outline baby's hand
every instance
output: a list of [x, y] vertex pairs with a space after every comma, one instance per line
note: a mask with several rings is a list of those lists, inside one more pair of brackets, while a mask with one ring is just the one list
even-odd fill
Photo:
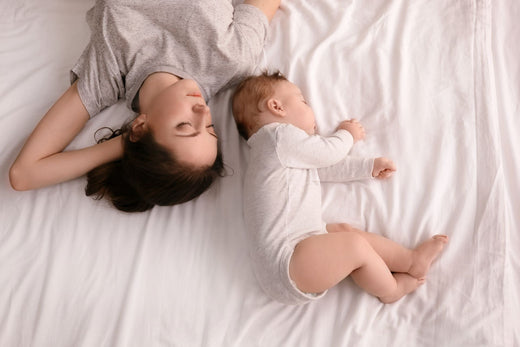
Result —
[[384, 179], [388, 178], [396, 171], [396, 167], [394, 163], [389, 159], [381, 157], [375, 159], [372, 173], [372, 177], [379, 179]]
[[346, 130], [351, 133], [354, 139], [354, 143], [365, 138], [365, 131], [363, 127], [359, 122], [357, 119], [354, 119], [350, 120], [342, 121], [339, 125], [337, 129], [342, 129]]

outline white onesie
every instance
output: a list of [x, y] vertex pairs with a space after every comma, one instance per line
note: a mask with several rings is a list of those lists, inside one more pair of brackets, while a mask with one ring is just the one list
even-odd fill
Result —
[[321, 297], [324, 293], [316, 294], [302, 293], [292, 282], [289, 275], [289, 262], [295, 247], [299, 241], [312, 235], [326, 233], [326, 228], [321, 216], [321, 190], [320, 181], [329, 182], [340, 182], [371, 177], [374, 159], [346, 157], [353, 144], [353, 136], [347, 130], [339, 130], [329, 137], [309, 135], [302, 130], [290, 124], [271, 123], [263, 127], [248, 139], [248, 143], [250, 147], [249, 162], [244, 184], [244, 215], [246, 226], [250, 240], [253, 269], [262, 289], [272, 298], [285, 304], [299, 304]]

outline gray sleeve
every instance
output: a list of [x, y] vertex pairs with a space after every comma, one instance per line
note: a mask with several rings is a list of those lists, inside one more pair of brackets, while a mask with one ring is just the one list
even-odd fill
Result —
[[294, 126], [287, 124], [279, 126], [276, 130], [276, 147], [278, 158], [284, 167], [306, 169], [312, 169], [334, 165], [346, 157], [353, 145], [353, 137], [347, 130], [339, 130], [332, 135], [327, 137], [316, 135], [309, 135], [302, 130]]
[[356, 180], [373, 178], [372, 174], [374, 162], [374, 158], [369, 158], [351, 157], [349, 156], [335, 165], [318, 169], [318, 174], [321, 182], [346, 182]]
[[87, 49], [84, 54], [88, 57], [82, 56], [78, 62], [71, 70], [71, 84], [77, 80], [77, 86], [79, 95], [81, 100], [91, 117], [95, 116], [105, 108], [114, 104], [124, 96], [124, 85], [120, 75], [112, 74], [102, 62], [98, 65], [97, 56], [94, 49]]
[[249, 4], [240, 4], [234, 7], [234, 12], [233, 23], [241, 39], [249, 48], [250, 59], [255, 60], [257, 59], [258, 53], [262, 51], [267, 33], [269, 23], [267, 18], [261, 10], [254, 6]]
[[87, 21], [91, 29], [91, 37], [89, 43], [76, 63], [71, 70], [70, 79], [72, 84], [77, 80], [78, 93], [90, 116], [95, 116], [105, 108], [114, 104], [121, 98], [124, 97], [125, 88], [123, 78], [120, 72], [112, 49], [106, 41], [102, 30], [92, 30], [101, 25], [100, 21], [103, 15], [101, 6], [96, 6], [87, 13]]

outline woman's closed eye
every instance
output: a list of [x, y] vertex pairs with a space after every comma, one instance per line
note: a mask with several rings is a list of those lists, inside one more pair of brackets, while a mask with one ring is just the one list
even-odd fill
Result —
[[[187, 126], [193, 127], [191, 123], [189, 122], [181, 122], [175, 127], [180, 128]], [[206, 126], [204, 127], [206, 128], [213, 128], [214, 130], [214, 124], [210, 124]]]
[[176, 128], [180, 129], [187, 126], [193, 127], [191, 126], [193, 125], [189, 122], [179, 122], [181, 123], [177, 124]]
[[[176, 135], [181, 136], [186, 137], [184, 136], [193, 137], [200, 135], [200, 131], [196, 131], [192, 124], [193, 123], [188, 122], [184, 121], [186, 122], [181, 122], [176, 125], [176, 129], [180, 130], [181, 134]], [[214, 124], [210, 124], [205, 126], [206, 129], [211, 129], [207, 131], [210, 135], [218, 139], [218, 137], [215, 132], [214, 128]], [[184, 133], [191, 128], [195, 130], [195, 131], [195, 132], [189, 134], [183, 135], [182, 134], [183, 132]]]
[[199, 131], [193, 127], [192, 123], [184, 121], [179, 123], [175, 126], [175, 133], [174, 131], [175, 136], [182, 137], [194, 137], [199, 135], [201, 131]]

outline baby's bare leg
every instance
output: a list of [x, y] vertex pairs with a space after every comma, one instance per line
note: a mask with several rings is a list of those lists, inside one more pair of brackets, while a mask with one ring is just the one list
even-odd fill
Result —
[[416, 289], [423, 282], [407, 274], [397, 274], [393, 275], [383, 260], [365, 239], [356, 233], [341, 232], [312, 236], [300, 242], [295, 248], [290, 264], [290, 276], [301, 291], [315, 293], [322, 292], [332, 287], [350, 275], [359, 286], [369, 293], [379, 298], [384, 302], [393, 302]]
[[380, 301], [384, 303], [392, 303], [397, 301], [405, 295], [415, 290], [418, 286], [422, 285], [425, 281], [424, 279], [418, 279], [406, 273], [394, 273], [393, 275], [396, 281], [398, 288], [392, 293], [388, 295], [379, 297]]
[[413, 261], [408, 273], [416, 278], [424, 278], [428, 271], [432, 263], [441, 252], [448, 241], [448, 235], [435, 235], [415, 248], [413, 252]]
[[354, 232], [366, 239], [374, 249], [382, 258], [392, 272], [397, 272], [408, 273], [414, 277], [419, 279], [424, 277], [427, 273], [432, 263], [443, 249], [448, 240], [447, 235], [436, 235], [419, 245], [415, 249], [411, 250], [391, 240], [379, 235], [367, 232], [354, 228], [347, 224], [331, 224], [326, 226], [329, 232]]
[[365, 239], [385, 262], [391, 272], [402, 272], [406, 273], [412, 265], [413, 257], [413, 251], [389, 239], [382, 236], [357, 229], [352, 227], [348, 224], [343, 223], [341, 224], [327, 224], [327, 232], [351, 232], [356, 233]]

